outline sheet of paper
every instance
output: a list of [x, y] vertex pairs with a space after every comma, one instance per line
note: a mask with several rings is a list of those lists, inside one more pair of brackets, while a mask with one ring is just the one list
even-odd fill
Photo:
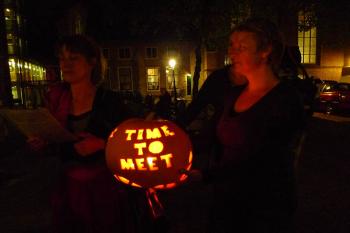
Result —
[[36, 109], [0, 109], [0, 115], [2, 116], [9, 122], [16, 126], [25, 136], [30, 137], [36, 136], [44, 139], [49, 142], [58, 143], [72, 141], [76, 140], [75, 136], [63, 127], [60, 124], [52, 115], [47, 109], [43, 108]]

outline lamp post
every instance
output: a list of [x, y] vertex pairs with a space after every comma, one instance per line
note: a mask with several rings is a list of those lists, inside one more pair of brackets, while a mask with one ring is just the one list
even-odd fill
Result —
[[175, 79], [175, 75], [174, 71], [176, 64], [176, 60], [174, 59], [170, 59], [169, 61], [169, 65], [172, 69], [173, 82], [174, 96], [174, 101], [176, 107], [177, 99], [176, 84]]

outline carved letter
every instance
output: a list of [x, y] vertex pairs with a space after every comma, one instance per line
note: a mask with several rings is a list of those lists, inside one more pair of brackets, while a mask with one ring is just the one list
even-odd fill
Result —
[[154, 162], [158, 160], [157, 159], [156, 157], [149, 157], [148, 156], [147, 161], [149, 168], [150, 171], [154, 171], [159, 170], [159, 169]]
[[139, 129], [138, 132], [137, 140], [143, 140], [143, 135], [144, 129]]
[[161, 134], [158, 128], [154, 128], [153, 130], [150, 129], [146, 129], [146, 138], [149, 139], [154, 139], [161, 138]]
[[166, 164], [167, 169], [168, 168], [172, 167], [172, 165], [170, 159], [172, 158], [172, 154], [168, 154], [160, 156], [161, 160], [164, 160]]
[[135, 166], [132, 159], [120, 159], [121, 165], [121, 169], [124, 170], [135, 170]]
[[171, 136], [175, 135], [175, 133], [168, 130], [168, 126], [165, 125], [160, 128], [163, 130], [163, 131], [166, 137], [167, 136]]
[[139, 171], [140, 170], [147, 170], [147, 169], [144, 165], [144, 158], [137, 158], [136, 160], [135, 158], [136, 165]]
[[134, 146], [135, 149], [138, 149], [138, 155], [143, 155], [143, 150], [142, 149], [146, 147], [146, 142], [142, 142], [144, 143], [135, 143]]
[[136, 133], [136, 130], [127, 130], [124, 132], [128, 135], [127, 136], [126, 140], [128, 141], [132, 140], [131, 139], [132, 134]]

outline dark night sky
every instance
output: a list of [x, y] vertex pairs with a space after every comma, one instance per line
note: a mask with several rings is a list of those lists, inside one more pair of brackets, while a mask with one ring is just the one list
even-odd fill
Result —
[[[78, 2], [79, 0], [23, 0], [23, 11], [28, 23], [26, 23], [29, 48], [29, 55], [38, 60], [45, 63], [55, 61], [54, 52], [54, 44], [60, 36], [57, 31], [57, 21], [63, 18], [66, 10]], [[89, 28], [87, 33], [93, 36], [97, 41], [107, 39], [119, 38], [128, 35], [128, 21], [130, 17], [131, 8], [146, 11], [146, 9], [139, 9], [137, 5], [141, 4], [145, 6], [146, 2], [153, 2], [150, 0], [135, 0], [129, 1], [107, 0], [81, 0], [90, 10], [88, 17]]]
[[46, 1], [42, 0], [24, 0], [23, 9], [24, 16], [26, 20], [26, 33], [28, 40], [29, 51], [29, 55], [42, 62], [52, 62], [54, 57], [53, 54], [53, 45], [57, 38], [57, 34], [56, 23], [55, 23], [62, 13], [67, 4], [65, 0], [50, 0]]

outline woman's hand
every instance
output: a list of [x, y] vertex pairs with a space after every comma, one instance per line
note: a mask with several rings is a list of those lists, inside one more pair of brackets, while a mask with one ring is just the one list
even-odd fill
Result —
[[26, 142], [30, 150], [37, 153], [40, 152], [42, 152], [47, 145], [47, 141], [39, 137], [34, 136], [27, 138]]
[[188, 177], [187, 182], [197, 182], [202, 180], [203, 179], [203, 175], [201, 171], [197, 169], [193, 169], [188, 171], [189, 170], [183, 169], [181, 169], [180, 172], [181, 174], [185, 174], [189, 176]]
[[87, 156], [105, 148], [105, 143], [104, 139], [100, 138], [97, 137], [89, 133], [85, 132], [82, 132], [77, 135], [80, 138], [82, 138], [82, 140], [74, 144], [74, 147], [77, 153], [82, 156]]

